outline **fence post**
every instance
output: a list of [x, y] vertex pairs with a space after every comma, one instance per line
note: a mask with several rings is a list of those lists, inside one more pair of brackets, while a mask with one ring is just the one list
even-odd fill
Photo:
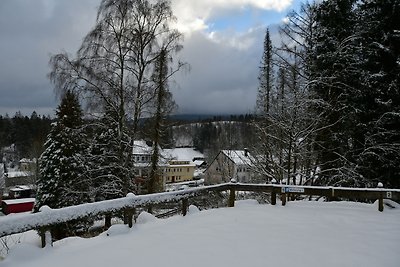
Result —
[[182, 199], [182, 215], [185, 216], [187, 215], [188, 205], [188, 200], [189, 199], [186, 198]]
[[383, 212], [384, 208], [383, 201], [383, 192], [380, 192], [378, 204], [378, 210], [381, 212]]
[[383, 193], [380, 193], [379, 198], [379, 205], [378, 209], [381, 213], [383, 210]]
[[270, 200], [271, 204], [272, 205], [276, 205], [276, 193], [275, 188], [272, 188], [271, 195], [271, 202]]
[[110, 214], [106, 214], [105, 217], [105, 226], [104, 224], [105, 230], [106, 230], [111, 227], [111, 216]]
[[228, 207], [234, 207], [235, 199], [235, 190], [232, 188], [231, 187], [230, 191], [228, 203]]
[[[286, 204], [286, 193], [284, 192], [280, 194], [282, 195], [281, 196], [282, 206], [285, 206]], [[284, 191], [284, 188], [283, 189]]]
[[40, 234], [41, 240], [41, 247], [44, 248], [49, 245], [52, 246], [53, 246], [52, 241], [52, 237], [51, 233], [50, 228], [42, 228], [40, 232], [42, 233]]
[[129, 228], [132, 228], [133, 224], [133, 217], [135, 212], [135, 208], [126, 208], [124, 211], [124, 218], [128, 219], [127, 220], [127, 223]]
[[[383, 191], [381, 191], [379, 195], [378, 206], [378, 210], [381, 212], [383, 212], [384, 208], [383, 201]], [[377, 186], [379, 188], [382, 190], [383, 186], [383, 183], [379, 182]]]

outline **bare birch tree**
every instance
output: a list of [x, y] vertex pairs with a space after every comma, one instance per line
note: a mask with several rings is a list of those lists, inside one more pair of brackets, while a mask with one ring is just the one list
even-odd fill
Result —
[[[181, 33], [169, 27], [170, 23], [175, 20], [171, 9], [170, 2], [165, 0], [150, 1], [146, 0], [103, 0], [98, 10], [96, 25], [85, 37], [76, 57], [72, 59], [65, 52], [52, 56], [50, 63], [52, 70], [49, 75], [58, 92], [70, 89], [79, 93], [87, 107], [94, 117], [106, 118], [98, 121], [96, 127], [100, 127], [100, 132], [106, 133], [110, 129], [114, 132], [112, 144], [117, 147], [113, 150], [118, 163], [123, 169], [131, 167], [133, 140], [138, 133], [139, 119], [151, 109], [152, 101], [155, 96], [151, 78], [154, 71], [154, 67], [162, 47], [167, 47], [168, 51], [178, 52], [182, 46], [180, 45]], [[129, 172], [125, 172], [122, 184], [129, 185]], [[126, 194], [130, 187], [127, 186], [120, 194]], [[132, 128], [128, 123], [128, 119], [133, 122]]]

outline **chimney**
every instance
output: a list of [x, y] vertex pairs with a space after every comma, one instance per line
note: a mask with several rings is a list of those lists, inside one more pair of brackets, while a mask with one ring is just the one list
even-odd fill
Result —
[[248, 148], [244, 148], [244, 153], [245, 157], [249, 157], [248, 156], [249, 151]]

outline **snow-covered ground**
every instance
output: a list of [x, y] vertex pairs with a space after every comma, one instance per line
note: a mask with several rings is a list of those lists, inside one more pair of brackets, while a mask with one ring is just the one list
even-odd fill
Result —
[[18, 266], [31, 267], [55, 266], [59, 267], [84, 266], [106, 267], [113, 266], [171, 266], [175, 267], [234, 266], [264, 267], [269, 266], [292, 267], [329, 266], [400, 267], [400, 208], [391, 209], [387, 207], [382, 213], [377, 211], [377, 204], [368, 204], [345, 202], [290, 202], [285, 206], [259, 205], [255, 200], [237, 201], [235, 208], [225, 208], [203, 211], [191, 206], [187, 217], [177, 216], [166, 219], [158, 219], [147, 213], [142, 213], [131, 230], [126, 225], [114, 225], [107, 232], [97, 237], [88, 239], [78, 238], [68, 238], [55, 243], [53, 247], [39, 249], [39, 238], [30, 231], [20, 244], [11, 249], [10, 253], [4, 261], [0, 262], [0, 266], [14, 267]]

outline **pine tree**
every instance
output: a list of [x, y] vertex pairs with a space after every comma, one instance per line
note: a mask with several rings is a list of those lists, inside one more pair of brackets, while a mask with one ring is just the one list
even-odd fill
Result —
[[260, 83], [258, 91], [257, 102], [257, 108], [262, 115], [268, 114], [270, 109], [271, 96], [273, 84], [273, 49], [272, 42], [270, 36], [269, 29], [267, 28], [264, 40], [264, 50], [261, 62], [259, 78], [259, 83]]
[[[82, 132], [82, 112], [77, 98], [72, 92], [67, 91], [61, 102], [57, 110], [57, 121], [53, 123], [45, 145], [45, 149], [40, 158], [40, 176], [37, 182], [37, 192], [36, 197], [35, 210], [39, 210], [41, 206], [46, 205], [52, 208], [60, 208], [89, 202], [89, 181], [86, 175], [87, 174], [84, 157], [85, 152], [85, 136]], [[74, 226], [70, 224], [70, 232], [64, 226], [57, 229], [56, 238], [60, 238], [66, 235], [74, 232]]]
[[[316, 8], [315, 4], [303, 4], [299, 13], [292, 11], [288, 16], [288, 22], [280, 28], [282, 42], [281, 46], [273, 50], [273, 66], [278, 68], [277, 77], [271, 77], [271, 87], [269, 96], [268, 113], [265, 117], [266, 119], [257, 121], [260, 139], [258, 154], [263, 155], [262, 161], [256, 164], [263, 175], [271, 175], [278, 180], [286, 178], [287, 182], [297, 183], [295, 177], [310, 177], [310, 167], [305, 167], [311, 165], [312, 147], [314, 140], [314, 131], [317, 126], [315, 117], [311, 117], [309, 110], [310, 102], [310, 90], [313, 78], [310, 64], [315, 57], [315, 30]], [[272, 49], [264, 44], [264, 50], [268, 51]], [[260, 106], [261, 102], [257, 98], [257, 105]]]
[[67, 91], [57, 111], [57, 121], [53, 124], [49, 135], [45, 145], [45, 149], [40, 158], [40, 177], [37, 182], [37, 186], [36, 207], [38, 208], [44, 205], [47, 205], [52, 208], [59, 208], [88, 202], [88, 180], [86, 177], [86, 170], [84, 158], [85, 150], [85, 137], [81, 130], [82, 120], [82, 114], [79, 103], [76, 96], [72, 92]]
[[91, 143], [88, 155], [88, 159], [89, 175], [92, 181], [91, 194], [95, 201], [124, 197], [127, 193], [132, 192], [133, 167], [132, 146], [132, 139], [126, 126], [119, 133], [118, 117], [110, 106], [105, 112], [104, 117], [97, 122], [93, 130], [93, 139]]
[[400, 187], [400, 134], [399, 130], [400, 126], [400, 67], [398, 63], [400, 59], [400, 36], [398, 32], [400, 28], [400, 23], [398, 19], [400, 15], [400, 5], [398, 1], [388, 0], [386, 1], [363, 1], [358, 8], [358, 16], [359, 47], [361, 75], [362, 92], [354, 98], [357, 104], [357, 139], [355, 136], [357, 153], [357, 169], [373, 186], [382, 181], [387, 187]]
[[152, 120], [151, 119], [152, 125], [149, 135], [153, 143], [150, 168], [149, 173], [149, 180], [147, 181], [148, 193], [158, 192], [163, 190], [162, 170], [159, 165], [161, 158], [161, 154], [160, 147], [162, 144], [163, 135], [165, 134], [166, 120], [166, 116], [172, 112], [176, 105], [172, 98], [172, 95], [168, 87], [168, 78], [170, 74], [169, 72], [168, 63], [171, 59], [167, 49], [162, 48], [155, 63], [154, 72], [152, 76], [152, 82], [154, 85], [154, 91], [155, 95], [154, 108], [155, 108]]
[[314, 111], [318, 116], [322, 116], [316, 141], [320, 166], [320, 183], [339, 185], [360, 185], [359, 175], [356, 171], [352, 153], [354, 132], [355, 109], [352, 97], [358, 94], [361, 89], [359, 83], [359, 62], [356, 50], [356, 43], [357, 37], [355, 32], [356, 20], [354, 8], [355, 0], [335, 0], [322, 2], [317, 10], [315, 41], [316, 39], [316, 56], [312, 68], [314, 79], [313, 94], [315, 104]]

